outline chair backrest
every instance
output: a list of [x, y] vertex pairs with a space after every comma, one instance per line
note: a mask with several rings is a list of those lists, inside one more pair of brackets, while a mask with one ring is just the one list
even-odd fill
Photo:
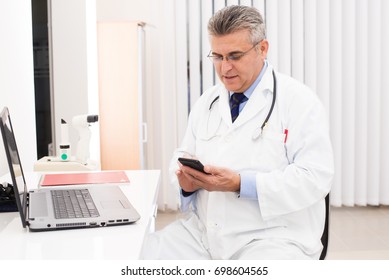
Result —
[[322, 260], [324, 260], [326, 256], [327, 252], [328, 245], [329, 231], [329, 202], [330, 198], [328, 193], [327, 196], [325, 198], [325, 224], [323, 232], [321, 239], [322, 245], [323, 245], [323, 249], [319, 259]]

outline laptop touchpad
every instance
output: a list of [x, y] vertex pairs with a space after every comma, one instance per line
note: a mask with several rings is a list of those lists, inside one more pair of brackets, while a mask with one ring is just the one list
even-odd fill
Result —
[[126, 208], [121, 202], [120, 200], [114, 200], [110, 201], [101, 201], [101, 204], [104, 209], [121, 209]]

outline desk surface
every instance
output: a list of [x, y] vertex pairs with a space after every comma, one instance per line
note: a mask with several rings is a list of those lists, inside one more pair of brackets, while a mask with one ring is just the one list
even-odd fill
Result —
[[[73, 260], [78, 259], [88, 260], [101, 259], [138, 259], [140, 254], [145, 236], [151, 230], [153, 230], [153, 220], [155, 216], [158, 190], [160, 182], [160, 170], [137, 170], [135, 171], [126, 171], [130, 182], [129, 184], [121, 185], [121, 188], [141, 216], [140, 220], [133, 224], [108, 227], [62, 230], [43, 232], [30, 232], [28, 228], [24, 229], [21, 223], [20, 217], [18, 212], [6, 213], [0, 213], [0, 234], [2, 241], [0, 259], [18, 260], [25, 259], [69, 259]], [[27, 176], [27, 184], [31, 185], [36, 185], [40, 177], [35, 174]]]

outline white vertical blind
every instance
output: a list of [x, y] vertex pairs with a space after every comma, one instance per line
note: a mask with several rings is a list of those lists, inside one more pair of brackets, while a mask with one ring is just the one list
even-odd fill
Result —
[[188, 104], [188, 86], [187, 63], [188, 59], [187, 52], [187, 18], [186, 16], [187, 6], [185, 1], [176, 1], [175, 32], [181, 35], [176, 37], [175, 46], [176, 57], [181, 59], [176, 59], [176, 67], [177, 71], [176, 76], [177, 104], [177, 114], [176, 118], [178, 123], [177, 132], [177, 143], [181, 142], [186, 129], [187, 122], [185, 118], [180, 117], [183, 116], [187, 116], [189, 108], [186, 104]]
[[213, 0], [214, 11], [213, 11], [214, 13], [226, 6], [226, 2], [222, 0]]
[[381, 1], [381, 39], [382, 40], [381, 44], [382, 48], [381, 55], [381, 78], [382, 76], [381, 85], [382, 85], [381, 92], [386, 94], [381, 94], [381, 125], [380, 129], [381, 133], [381, 151], [380, 174], [380, 203], [385, 204], [389, 204], [389, 174], [388, 170], [389, 162], [389, 145], [387, 145], [389, 137], [389, 131], [388, 127], [389, 113], [389, 96], [387, 93], [389, 92], [389, 52], [386, 50], [389, 50], [389, 31], [387, 27], [389, 26], [389, 17], [386, 15], [389, 10], [389, 1]]
[[[368, 137], [367, 178], [367, 203], [378, 204], [380, 200], [379, 198], [380, 186], [380, 154], [381, 136], [380, 129], [382, 120], [381, 117], [380, 103], [381, 95], [386, 94], [381, 91], [381, 53], [382, 49], [381, 44], [381, 0], [371, 0], [368, 4], [368, 35], [367, 39], [369, 43], [368, 58], [368, 85], [369, 89], [368, 93], [368, 120], [367, 133]], [[385, 120], [386, 124], [389, 120]]]
[[248, 6], [252, 6], [252, 1], [250, 0], [240, 0], [240, 5]]
[[331, 135], [334, 153], [335, 167], [335, 173], [333, 185], [331, 193], [331, 203], [335, 205], [342, 205], [342, 173], [343, 169], [342, 162], [342, 102], [342, 65], [341, 61], [342, 57], [342, 11], [342, 2], [338, 0], [330, 0], [330, 10], [331, 20], [329, 20], [330, 24], [330, 32], [331, 36], [330, 41], [330, 90], [331, 94], [329, 114], [330, 119]]
[[291, 48], [291, 59], [292, 75], [298, 80], [302, 82], [304, 81], [304, 0], [292, 0], [291, 3], [291, 35], [292, 39]]
[[[168, 162], [172, 155], [172, 151], [177, 147], [178, 143], [177, 139], [182, 136], [174, 135], [171, 131], [178, 134], [181, 119], [186, 119], [187, 115], [181, 107], [187, 104], [178, 104], [179, 100], [186, 100], [178, 98], [179, 93], [178, 90], [181, 86], [176, 75], [181, 68], [175, 68], [180, 65], [182, 59], [186, 60], [186, 56], [180, 58], [176, 48], [180, 41], [177, 37], [175, 33], [177, 26], [177, 13], [182, 13], [182, 11], [177, 9], [177, 1], [173, 0], [165, 0], [157, 3], [160, 13], [158, 14], [161, 28], [157, 30], [158, 34], [159, 44], [156, 45], [159, 47], [159, 64], [153, 65], [153, 67], [159, 67], [160, 73], [167, 73], [161, 77], [160, 87], [154, 90], [164, 93], [164, 96], [152, 93], [154, 102], [158, 103], [157, 110], [157, 116], [161, 119], [159, 127], [154, 126], [155, 131], [155, 135], [162, 135], [166, 131], [171, 132], [158, 139], [154, 139], [155, 143], [154, 151], [160, 158], [156, 159], [163, 166], [165, 171], [162, 175], [162, 190], [159, 194], [158, 200], [158, 204], [161, 209], [167, 208], [176, 210], [178, 195], [170, 184], [168, 171]], [[183, 118], [178, 113], [184, 114]], [[174, 107], [174, 101], [178, 102]], [[185, 83], [185, 80], [181, 82]]]
[[257, 8], [258, 10], [262, 12], [262, 15], [264, 10], [265, 12], [265, 1], [267, 0], [253, 0], [253, 4], [252, 6]]
[[265, 10], [261, 12], [264, 17], [266, 23], [267, 31], [267, 39], [271, 42], [268, 53], [267, 57], [273, 66], [278, 70], [278, 65], [279, 55], [278, 57], [279, 42], [278, 31], [279, 33], [278, 22], [278, 16], [277, 16], [279, 8], [278, 4], [278, 0], [274, 1], [265, 1]]
[[241, 1], [237, 0], [228, 0], [226, 1], [228, 6], [233, 5], [239, 5], [240, 3], [239, 2]]
[[202, 30], [200, 29], [201, 25], [200, 16], [201, 9], [200, 8], [200, 0], [192, 0], [188, 2], [189, 28], [189, 56], [190, 58], [189, 63], [190, 77], [189, 75], [190, 87], [190, 100], [191, 104], [195, 103], [201, 94], [201, 73], [200, 69], [201, 53], [201, 36]]
[[291, 0], [278, 0], [278, 31], [277, 35], [279, 48], [278, 49], [278, 70], [288, 75], [291, 75], [291, 50], [292, 52], [291, 43]]
[[367, 179], [367, 156], [368, 148], [367, 144], [368, 138], [367, 130], [368, 124], [368, 112], [367, 108], [368, 100], [368, 94], [369, 89], [368, 84], [368, 56], [362, 54], [368, 54], [369, 49], [368, 42], [368, 0], [360, 0], [356, 2], [356, 18], [358, 19], [355, 23], [355, 29], [358, 30], [358, 36], [356, 36], [356, 50], [355, 48], [357, 65], [355, 73], [355, 112], [356, 110], [355, 119], [356, 126], [355, 135], [355, 146], [357, 150], [355, 153], [355, 203], [363, 205], [367, 203], [367, 189], [366, 185]]
[[203, 30], [201, 39], [202, 41], [202, 79], [202, 91], [210, 87], [214, 84], [214, 75], [213, 66], [212, 62], [208, 59], [207, 55], [211, 49], [208, 37], [208, 33], [206, 31], [209, 18], [212, 16], [212, 7], [213, 9], [212, 1], [206, 0], [202, 0], [201, 20], [202, 30]]
[[316, 86], [317, 74], [316, 70], [317, 68], [317, 24], [317, 6], [316, 2], [321, 0], [311, 0], [307, 1], [304, 1], [304, 38], [304, 50], [305, 54], [304, 61], [304, 80], [305, 84], [315, 91], [317, 90]]
[[[217, 81], [211, 64], [207, 61], [206, 56], [210, 50], [207, 32], [207, 23], [210, 16], [225, 6], [234, 4], [253, 6], [261, 11], [267, 25], [267, 36], [270, 43], [269, 62], [279, 71], [290, 75], [303, 82], [316, 91], [327, 111], [330, 125], [330, 131], [335, 157], [335, 176], [331, 193], [331, 204], [337, 206], [370, 205], [389, 204], [389, 173], [386, 169], [389, 164], [389, 148], [386, 142], [389, 137], [389, 110], [387, 110], [389, 103], [389, 78], [389, 36], [388, 25], [389, 1], [380, 0], [214, 0], [186, 0], [189, 11], [186, 15], [189, 28], [187, 36], [188, 52], [187, 58], [180, 52], [176, 56], [177, 61], [182, 60], [189, 65], [190, 96], [189, 107], [193, 105], [202, 92]], [[177, 106], [187, 106], [178, 102]]]
[[[342, 166], [348, 166], [342, 169], [342, 186], [355, 186], [355, 137], [355, 71], [356, 62], [355, 51], [355, 0], [342, 0], [343, 7], [342, 24], [343, 35], [342, 38], [343, 42], [342, 47], [340, 50], [342, 54], [342, 82], [342, 98], [344, 101], [342, 105]], [[353, 205], [355, 188], [344, 187], [342, 190], [343, 203], [347, 205]], [[346, 137], [351, 134], [354, 137]]]
[[317, 10], [316, 14], [317, 20], [317, 33], [316, 56], [317, 60], [316, 69], [317, 72], [316, 91], [318, 95], [322, 101], [327, 110], [329, 109], [330, 95], [330, 25], [328, 24], [330, 15], [330, 0], [318, 0], [317, 3]]

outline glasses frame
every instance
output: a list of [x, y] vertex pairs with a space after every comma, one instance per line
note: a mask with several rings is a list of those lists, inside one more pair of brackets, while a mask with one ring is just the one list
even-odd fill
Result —
[[232, 54], [224, 56], [220, 55], [213, 55], [211, 50], [207, 56], [214, 64], [219, 64], [223, 61], [234, 62], [240, 61], [239, 60], [246, 55], [257, 46], [260, 42], [257, 43], [256, 43], [248, 50], [243, 52], [239, 52]]

